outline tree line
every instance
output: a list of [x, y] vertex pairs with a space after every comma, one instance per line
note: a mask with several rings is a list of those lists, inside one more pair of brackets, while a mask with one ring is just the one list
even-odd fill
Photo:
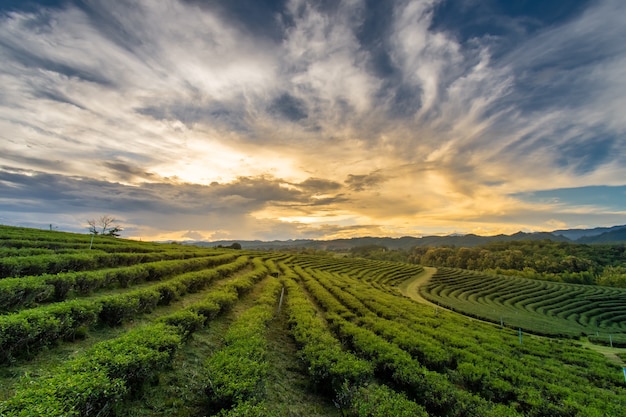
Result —
[[626, 247], [622, 244], [578, 244], [546, 240], [536, 241], [528, 241], [496, 242], [471, 248], [447, 246], [443, 247], [414, 247], [408, 250], [389, 250], [383, 246], [372, 245], [355, 248], [350, 252], [352, 256], [383, 260], [398, 261], [436, 267], [449, 267], [521, 276], [529, 278], [549, 280], [572, 283], [606, 285], [626, 288]]

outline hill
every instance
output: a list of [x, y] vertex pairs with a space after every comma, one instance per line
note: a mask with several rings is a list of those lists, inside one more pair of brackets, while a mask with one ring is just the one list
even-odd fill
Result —
[[471, 316], [476, 317], [515, 328], [520, 328], [537, 334], [576, 337], [581, 335], [590, 336], [597, 340], [603, 340], [609, 345], [609, 335], [612, 335], [611, 344], [619, 342], [626, 347], [626, 289], [572, 284], [529, 279], [517, 276], [501, 276], [459, 269], [445, 268], [438, 268], [432, 279], [420, 288], [421, 295], [431, 301]]
[[599, 243], [621, 243], [626, 242], [626, 226], [615, 226], [591, 229], [564, 229], [551, 232], [537, 232], [531, 233], [519, 232], [509, 235], [502, 234], [490, 236], [481, 236], [473, 234], [459, 235], [414, 237], [406, 236], [398, 238], [382, 237], [364, 237], [324, 240], [306, 239], [264, 241], [258, 240], [246, 240], [194, 241], [187, 241], [183, 243], [211, 247], [220, 246], [228, 246], [235, 242], [240, 243], [244, 249], [264, 249], [269, 250], [292, 249], [298, 248], [303, 249], [345, 251], [364, 246], [380, 246], [392, 250], [406, 250], [416, 247], [465, 247], [470, 248], [484, 245], [495, 242], [532, 241], [548, 240], [556, 242]]
[[[296, 415], [335, 416], [483, 416], [488, 417], [624, 415], [626, 396], [621, 366], [572, 339], [520, 336], [517, 331], [416, 302], [399, 294], [396, 286], [423, 273], [420, 265], [331, 256], [145, 243], [97, 235], [90, 249], [90, 236], [0, 226], [0, 416], [166, 416], [179, 415], [287, 417]], [[590, 312], [583, 296], [567, 316], [587, 311], [585, 317], [618, 329], [623, 321], [617, 316]], [[550, 294], [550, 299], [569, 298], [571, 293]], [[466, 290], [454, 288], [461, 298]]]
[[623, 230], [626, 226], [626, 225], [617, 225], [619, 226], [605, 227], [601, 227], [589, 229], [570, 229], [556, 230], [550, 233], [556, 235], [565, 237], [570, 240], [574, 241], [578, 241], [582, 243], [590, 243], [588, 242], [584, 242], [584, 239], [589, 238], [593, 238], [599, 235], [616, 231]]
[[582, 243], [622, 243], [626, 242], [626, 226], [621, 226], [613, 229], [609, 231], [604, 232], [600, 234], [591, 236], [585, 236], [578, 239], [577, 238], [577, 242]]
[[[310, 239], [277, 241], [253, 241], [239, 240], [235, 241], [240, 243], [244, 249], [285, 249], [302, 248], [320, 250], [344, 251], [363, 246], [382, 246], [392, 250], [401, 249], [405, 250], [415, 247], [431, 246], [438, 247], [445, 246], [468, 247], [474, 247], [493, 242], [504, 242], [524, 240], [538, 241], [546, 239], [559, 242], [566, 242], [571, 241], [563, 236], [558, 236], [547, 232], [535, 233], [520, 232], [510, 235], [480, 236], [472, 234], [464, 235], [436, 236], [414, 237], [407, 236], [398, 238], [382, 237], [363, 237], [327, 240], [316, 240]], [[183, 243], [211, 247], [222, 246], [228, 246], [235, 242], [234, 239], [208, 242], [198, 241], [187, 241]]]

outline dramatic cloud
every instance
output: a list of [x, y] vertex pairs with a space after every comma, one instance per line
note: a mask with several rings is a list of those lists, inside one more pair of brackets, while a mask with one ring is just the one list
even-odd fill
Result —
[[555, 4], [538, 9], [498, 0], [479, 2], [459, 0], [344, 1], [338, 3], [308, 0], [227, 2], [191, 0], [84, 2], [70, 0], [0, 6], [0, 219], [1, 223], [43, 227], [53, 223], [65, 230], [84, 230], [84, 219], [108, 212], [124, 222], [126, 236], [150, 239], [347, 237], [357, 235], [411, 235], [456, 232], [496, 233], [626, 223], [621, 204], [626, 173], [626, 26], [622, 24], [626, 3], [619, 0], [573, 0], [567, 7]]

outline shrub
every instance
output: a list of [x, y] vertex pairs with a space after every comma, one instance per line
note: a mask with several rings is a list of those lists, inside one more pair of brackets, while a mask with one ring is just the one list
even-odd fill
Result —
[[8, 315], [0, 316], [0, 363], [6, 363], [18, 357], [27, 357], [36, 352], [43, 347], [51, 345], [61, 338], [74, 338], [76, 330], [81, 327], [93, 324], [100, 313], [100, 305], [96, 302], [85, 300], [68, 301], [41, 308], [26, 310]]
[[18, 307], [23, 308], [27, 308], [37, 304], [39, 302], [47, 300], [51, 298], [55, 292], [55, 287], [47, 282], [36, 277], [26, 278], [4, 279], [0, 280], [0, 312], [4, 312], [12, 310]]
[[73, 371], [65, 369], [54, 374], [35, 381], [25, 380], [22, 388], [18, 390], [12, 398], [5, 402], [0, 404], [0, 414], [4, 417], [30, 417], [34, 416], [67, 417], [79, 417], [104, 414], [127, 394], [127, 389], [122, 379], [110, 379], [104, 370]]
[[99, 317], [101, 323], [111, 326], [116, 326], [128, 320], [141, 313], [145, 313], [154, 310], [158, 303], [160, 298], [160, 293], [153, 289], [146, 289], [133, 292], [129, 294], [105, 297], [99, 301], [102, 307]]
[[133, 330], [118, 338], [96, 344], [79, 357], [71, 361], [51, 374], [33, 381], [27, 379], [17, 388], [14, 396], [7, 401], [0, 403], [0, 414], [4, 417], [56, 416], [92, 416], [107, 415], [119, 401], [129, 394], [141, 390], [143, 383], [157, 371], [170, 364], [173, 355], [180, 345], [182, 339], [176, 328], [163, 324], [157, 324]]
[[183, 339], [187, 339], [190, 335], [204, 326], [206, 318], [198, 314], [188, 310], [180, 310], [158, 320], [170, 326], [178, 328]]
[[363, 386], [358, 389], [351, 395], [349, 409], [354, 416], [359, 417], [427, 417], [428, 415], [423, 407], [408, 399], [403, 393], [399, 393], [383, 385], [377, 385], [373, 384]]
[[204, 323], [216, 317], [222, 309], [220, 304], [215, 301], [211, 300], [207, 300], [199, 303], [197, 303], [190, 307], [190, 311], [194, 312], [204, 317]]

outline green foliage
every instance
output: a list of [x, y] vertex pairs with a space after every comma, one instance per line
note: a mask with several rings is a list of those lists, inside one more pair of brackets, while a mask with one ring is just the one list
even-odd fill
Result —
[[[319, 287], [309, 292], [323, 309], [329, 311], [324, 314], [335, 334], [361, 358], [368, 360], [376, 366], [376, 376], [396, 389], [402, 390], [409, 399], [418, 402], [434, 415], [464, 416], [561, 415], [619, 415], [619, 392], [625, 392], [622, 373], [599, 355], [587, 351], [574, 344], [526, 337], [523, 346], [519, 344], [517, 334], [504, 329], [499, 330], [454, 314], [420, 305], [374, 287], [374, 282], [361, 279], [359, 271], [340, 270], [335, 262], [306, 259], [301, 264], [307, 264], [308, 277], [302, 280], [308, 288], [315, 288], [306, 281], [314, 278]], [[327, 269], [341, 272], [328, 274]], [[351, 388], [348, 392], [352, 396], [355, 390]], [[354, 315], [345, 315], [346, 309]], [[579, 387], [585, 387], [584, 395]], [[582, 289], [593, 288], [577, 286]]]
[[51, 299], [55, 293], [55, 287], [49, 284], [38, 277], [29, 277], [31, 278], [11, 279], [0, 280], [0, 312], [4, 312], [12, 310], [18, 307], [30, 307], [44, 301]]
[[[148, 280], [153, 281], [162, 280], [177, 274], [219, 266], [215, 270], [215, 276], [223, 276], [240, 267], [242, 262], [230, 264], [236, 257], [230, 254], [197, 258], [186, 260], [168, 260], [124, 267], [93, 271], [60, 273], [18, 278], [9, 278], [0, 280], [0, 312], [13, 310], [17, 308], [26, 308], [34, 306], [40, 303], [65, 300], [73, 292], [79, 295], [86, 295], [100, 289], [110, 288], [117, 284], [120, 287], [125, 288]], [[185, 285], [187, 291], [194, 292], [206, 286], [206, 273], [201, 273], [197, 277], [187, 276], [184, 280], [196, 279], [197, 283]], [[166, 304], [177, 298], [183, 284], [175, 285], [178, 291], [171, 286], [169, 294], [163, 294], [162, 304]]]
[[601, 275], [597, 279], [596, 281], [598, 285], [602, 285], [615, 287], [626, 288], [626, 266], [609, 266], [604, 268]]
[[520, 327], [533, 333], [569, 337], [578, 337], [582, 335], [594, 335], [598, 332], [626, 334], [626, 327], [623, 323], [624, 316], [623, 312], [626, 307], [626, 289], [580, 285], [532, 280], [518, 277], [492, 275], [459, 269], [440, 268], [427, 284], [421, 288], [421, 294], [431, 301], [471, 316], [476, 317], [515, 328]]
[[294, 280], [295, 276], [286, 273], [285, 285], [287, 289], [287, 305], [289, 313], [289, 321], [294, 338], [301, 347], [301, 356], [307, 364], [309, 373], [320, 390], [327, 392], [339, 393], [346, 383], [350, 385], [359, 385], [369, 381], [373, 375], [373, 366], [366, 361], [360, 360], [350, 353], [343, 350], [338, 340], [334, 338], [316, 312], [298, 285]]
[[386, 386], [380, 385], [372, 384], [360, 387], [351, 397], [350, 406], [350, 413], [356, 417], [427, 417], [428, 415], [423, 407], [410, 400], [403, 394], [395, 391]]
[[[74, 339], [77, 333], [88, 327], [98, 324], [109, 326], [118, 326], [142, 314], [151, 312], [159, 305], [166, 305], [188, 292], [197, 291], [207, 286], [214, 280], [239, 270], [247, 265], [247, 256], [241, 256], [229, 264], [220, 265], [215, 268], [181, 275], [170, 281], [153, 285], [149, 287], [114, 295], [56, 303], [51, 305], [18, 312], [0, 317], [0, 363], [10, 362], [17, 358], [30, 356], [44, 347], [55, 344], [59, 339]], [[240, 293], [247, 291], [261, 278], [267, 273], [263, 261], [256, 261], [257, 268], [245, 274], [239, 279], [231, 282], [213, 295], [210, 306], [219, 305], [218, 313], [236, 301]], [[85, 317], [81, 315], [86, 312]]]
[[[212, 356], [207, 366], [210, 374], [209, 384], [206, 391], [212, 403], [219, 408], [225, 408], [247, 399], [256, 400], [263, 395], [262, 381], [264, 375], [267, 371], [267, 365], [262, 366], [257, 363], [264, 360], [263, 352], [251, 346], [225, 349], [218, 352]], [[241, 348], [241, 352], [236, 351]], [[253, 345], [254, 341], [249, 344]]]
[[236, 294], [229, 294], [227, 299], [216, 297], [212, 293], [209, 299], [202, 302], [197, 303], [190, 307], [189, 310], [196, 313], [201, 316], [205, 318], [205, 322], [214, 318], [222, 311], [224, 303], [225, 304], [231, 305], [236, 299]]
[[275, 417], [275, 413], [274, 415], [263, 402], [258, 403], [256, 400], [252, 400], [239, 403], [231, 409], [226, 409], [220, 410], [217, 414], [213, 414], [217, 417]]
[[8, 417], [32, 417], [36, 416], [71, 417], [95, 416], [100, 412], [106, 413], [117, 402], [127, 394], [127, 388], [122, 380], [111, 380], [104, 370], [90, 370], [83, 372], [74, 372], [64, 369], [51, 376], [32, 381], [27, 379], [24, 384], [9, 401], [0, 404], [0, 415]]
[[172, 327], [162, 324], [147, 327], [128, 332], [122, 337], [97, 344], [79, 357], [47, 376], [36, 380], [25, 380], [11, 399], [0, 404], [0, 415], [8, 417], [17, 416], [88, 416], [105, 415], [129, 392], [140, 390], [143, 383], [157, 370], [167, 365], [181, 342], [180, 337]]
[[155, 290], [159, 292], [159, 298], [158, 305], [168, 305], [172, 302], [179, 299], [186, 294], [188, 288], [185, 283], [178, 280], [173, 280], [173, 281], [164, 283], [156, 286]]
[[407, 251], [399, 249], [391, 250], [384, 246], [375, 244], [359, 246], [350, 249], [350, 255], [354, 257], [360, 257], [374, 260], [400, 262], [407, 262], [409, 257]]
[[614, 268], [626, 263], [626, 251], [624, 245], [588, 245], [540, 240], [542, 241], [526, 241], [496, 242], [473, 248], [433, 247], [416, 247], [411, 250], [408, 258], [409, 262], [438, 267], [448, 267], [520, 275], [527, 278], [542, 279], [572, 283], [624, 286], [621, 272], [616, 275]]
[[157, 305], [160, 299], [160, 293], [155, 290], [146, 289], [136, 291], [122, 295], [108, 296], [100, 300], [102, 308], [99, 317], [100, 322], [109, 326], [117, 326], [141, 313], [146, 313], [152, 311]]
[[268, 323], [272, 318], [278, 295], [282, 287], [281, 283], [277, 281], [268, 281], [255, 306], [242, 313], [229, 329], [224, 338], [226, 345], [207, 360], [206, 367], [208, 371], [208, 383], [206, 391], [211, 403], [215, 407], [219, 409], [227, 408], [247, 402], [252, 403], [259, 401], [265, 396], [265, 381], [269, 367], [267, 360], [268, 353], [267, 342], [265, 335]]
[[186, 340], [190, 335], [203, 327], [206, 321], [206, 317], [189, 310], [179, 310], [160, 319], [159, 321], [164, 323], [170, 326], [178, 328], [179, 334]]
[[162, 368], [170, 362], [173, 354], [178, 348], [181, 342], [179, 331], [165, 324], [158, 324], [131, 331], [118, 338], [97, 344], [86, 353], [71, 363], [69, 368], [75, 371], [82, 371], [86, 369], [106, 369], [110, 379], [123, 379], [130, 390], [139, 389], [140, 385], [153, 373], [155, 368]]
[[626, 334], [604, 334], [596, 336], [593, 335], [588, 337], [588, 339], [591, 343], [599, 345], [608, 346], [616, 348], [626, 348]]
[[[206, 392], [205, 410], [194, 412], [223, 416], [277, 416], [291, 398], [281, 391], [288, 384], [296, 385], [314, 403], [324, 394], [327, 406], [336, 405], [343, 416], [424, 415], [469, 416], [621, 416], [626, 405], [626, 391], [622, 369], [603, 356], [580, 346], [576, 341], [526, 336], [520, 345], [517, 332], [399, 297], [395, 285], [422, 272], [421, 266], [378, 260], [193, 248], [182, 245], [160, 245], [98, 236], [88, 258], [78, 257], [88, 244], [90, 236], [0, 227], [0, 255], [25, 261], [6, 264], [23, 274], [30, 268], [47, 274], [0, 279], [0, 359], [4, 369], [0, 378], [0, 416], [99, 416], [132, 414], [126, 407], [130, 402], [149, 402], [151, 393], [169, 383], [182, 395], [164, 399], [168, 415], [186, 414], [179, 404]], [[440, 288], [439, 295], [455, 302], [455, 307], [480, 304], [493, 311], [499, 307], [521, 316], [529, 312], [549, 318], [548, 327], [558, 319], [601, 330], [592, 341], [609, 344], [608, 329], [616, 346], [624, 341], [618, 331], [624, 322], [621, 289], [497, 277], [451, 269], [451, 283]], [[285, 379], [272, 362], [285, 363], [267, 348], [285, 340], [288, 331], [299, 351], [290, 360], [289, 374], [306, 372], [310, 386], [305, 379]], [[623, 271], [613, 261], [620, 257], [619, 247], [603, 252], [594, 275], [618, 283]], [[559, 259], [571, 269], [572, 279], [585, 278], [577, 259], [591, 259], [583, 253], [563, 252]], [[502, 246], [511, 263], [523, 261], [528, 257], [523, 247]], [[229, 316], [199, 335], [200, 328], [231, 308]], [[141, 409], [140, 415], [165, 415], [152, 404]], [[276, 322], [277, 300], [284, 283], [285, 290], [282, 310]], [[199, 380], [193, 383], [177, 377], [187, 370]], [[66, 266], [99, 268], [48, 273]], [[86, 336], [110, 340], [94, 344], [93, 340], [71, 342]], [[472, 258], [452, 248], [452, 255], [462, 254], [469, 264]], [[187, 369], [171, 369], [184, 359]], [[280, 357], [294, 349], [290, 341]], [[106, 325], [121, 326], [112, 331], [101, 328]]]
[[[140, 263], [145, 263], [166, 260], [176, 260], [195, 257], [201, 254], [188, 253], [184, 251], [155, 252], [151, 253], [128, 253], [116, 252], [108, 253], [94, 250], [82, 253], [54, 254], [50, 255], [23, 256], [0, 258], [0, 277], [19, 277], [32, 275], [53, 274], [74, 271], [85, 271], [103, 268], [118, 268], [124, 266], [130, 266]], [[222, 263], [233, 259], [234, 255], [225, 254], [221, 257], [216, 257], [203, 265], [205, 267]], [[126, 279], [126, 274], [119, 278]], [[187, 264], [194, 265], [193, 260]], [[120, 281], [123, 287], [124, 282]], [[202, 254], [206, 255], [206, 251]]]
[[73, 339], [77, 329], [93, 324], [97, 319], [100, 309], [98, 304], [90, 302], [83, 302], [78, 300], [55, 304], [44, 308], [26, 310], [12, 314], [0, 316], [0, 363], [6, 363], [20, 357], [28, 357], [43, 347], [51, 345], [61, 338]]

